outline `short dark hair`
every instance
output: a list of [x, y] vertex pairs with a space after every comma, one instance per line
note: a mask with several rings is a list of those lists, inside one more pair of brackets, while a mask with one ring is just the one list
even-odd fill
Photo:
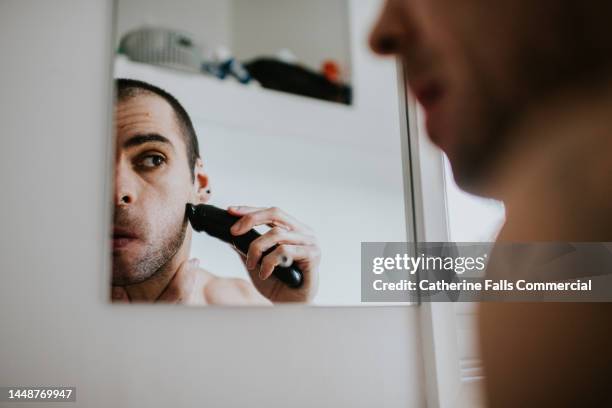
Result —
[[200, 156], [197, 136], [191, 120], [188, 114], [184, 108], [175, 97], [166, 91], [154, 85], [139, 80], [119, 78], [115, 80], [117, 101], [124, 101], [137, 96], [147, 94], [152, 94], [160, 97], [170, 104], [173, 109], [178, 125], [186, 145], [186, 152], [188, 161], [191, 171], [192, 180], [196, 179], [194, 170], [197, 160]]

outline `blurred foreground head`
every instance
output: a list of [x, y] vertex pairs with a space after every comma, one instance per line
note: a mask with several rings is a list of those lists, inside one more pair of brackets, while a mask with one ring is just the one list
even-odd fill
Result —
[[427, 131], [430, 137], [448, 156], [458, 183], [466, 189], [478, 192], [492, 164], [496, 162], [511, 142], [513, 127], [518, 126], [526, 114], [562, 94], [584, 89], [601, 87], [612, 76], [612, 2], [601, 0], [584, 1], [566, 0], [388, 0], [371, 35], [371, 47], [380, 54], [395, 54], [401, 58], [407, 72], [409, 89], [425, 110]]
[[[465, 189], [484, 194], [490, 194], [487, 176], [496, 172], [497, 164], [513, 156], [512, 191], [504, 196], [508, 221], [498, 240], [517, 241], [608, 241], [612, 239], [610, 197], [612, 193], [609, 153], [612, 149], [610, 126], [612, 58], [612, 2], [600, 0], [388, 0], [371, 37], [371, 48], [382, 54], [396, 54], [403, 60], [410, 90], [425, 110], [427, 131], [432, 140], [448, 154], [458, 184]], [[480, 306], [480, 339], [488, 401], [491, 407], [612, 406], [608, 383], [612, 372], [612, 349], [607, 345], [612, 335], [612, 303], [514, 303], [490, 302]], [[515, 277], [519, 271], [529, 276], [531, 270], [512, 271]], [[488, 276], [500, 277], [489, 267]], [[519, 155], [509, 152], [517, 146]], [[537, 122], [536, 131], [528, 125]]]

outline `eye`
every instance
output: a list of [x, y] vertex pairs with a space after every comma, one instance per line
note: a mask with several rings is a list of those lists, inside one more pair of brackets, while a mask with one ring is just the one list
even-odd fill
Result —
[[146, 169], [154, 169], [159, 167], [163, 165], [166, 161], [165, 157], [157, 154], [150, 154], [140, 158], [137, 164], [139, 168], [140, 167]]

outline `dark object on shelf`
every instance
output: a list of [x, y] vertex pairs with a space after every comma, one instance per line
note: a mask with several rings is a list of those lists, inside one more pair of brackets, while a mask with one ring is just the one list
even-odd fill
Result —
[[350, 105], [352, 101], [352, 88], [346, 85], [335, 83], [330, 81], [320, 74], [297, 65], [285, 63], [275, 59], [267, 58], [262, 58], [251, 61], [244, 65], [254, 79], [255, 79], [265, 88], [336, 102]]
[[202, 71], [212, 75], [222, 80], [229, 76], [231, 76], [243, 84], [248, 84], [252, 79], [250, 74], [241, 63], [232, 57], [220, 63], [216, 62], [206, 62], [202, 64]]

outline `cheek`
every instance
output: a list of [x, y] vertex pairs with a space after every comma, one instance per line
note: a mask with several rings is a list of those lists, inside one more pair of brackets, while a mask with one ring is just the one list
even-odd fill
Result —
[[185, 211], [185, 206], [189, 199], [191, 191], [190, 189], [190, 185], [178, 183], [169, 183], [162, 186], [156, 190], [155, 206], [159, 216], [163, 216], [167, 214], [172, 214]]
[[186, 201], [179, 196], [178, 192], [173, 193], [169, 191], [164, 191], [164, 195], [157, 195], [153, 197], [147, 202], [146, 215], [146, 220], [148, 232], [148, 242], [156, 247], [179, 231], [185, 218], [185, 207]]
[[504, 95], [509, 95], [517, 91], [517, 83], [513, 80], [517, 59], [517, 51], [521, 45], [528, 46], [535, 46], [538, 40], [532, 31], [527, 29], [533, 17], [528, 11], [536, 7], [523, 0], [518, 0], [510, 2], [491, 2], [487, 0], [470, 0], [474, 5], [471, 18], [466, 16], [462, 18], [458, 27], [457, 37], [461, 40], [461, 47], [465, 66], [475, 76], [474, 80], [485, 88], [488, 94], [498, 99], [507, 99]]
[[192, 190], [191, 179], [186, 179], [183, 173], [180, 178], [176, 175], [170, 173], [165, 176], [148, 183], [144, 186], [141, 198], [141, 208], [145, 213], [147, 219], [151, 226], [151, 229], [158, 229], [156, 225], [165, 227], [170, 226], [183, 218], [185, 214], [185, 206], [191, 197]]
[[496, 48], [485, 44], [492, 39], [483, 39], [484, 26], [476, 14], [466, 16], [466, 10], [470, 11], [469, 4], [464, 8], [462, 2], [455, 2], [460, 3], [460, 7], [448, 7], [439, 14], [438, 21], [442, 28], [437, 33], [432, 34], [437, 44], [440, 72], [446, 86], [447, 97], [443, 108], [445, 112], [442, 116], [446, 119], [442, 125], [442, 132], [449, 135], [449, 150], [456, 150], [459, 144], [473, 144], [481, 142], [482, 134], [481, 129], [486, 127], [490, 88], [487, 84], [491, 81], [496, 62], [495, 58], [491, 59], [488, 48]]

